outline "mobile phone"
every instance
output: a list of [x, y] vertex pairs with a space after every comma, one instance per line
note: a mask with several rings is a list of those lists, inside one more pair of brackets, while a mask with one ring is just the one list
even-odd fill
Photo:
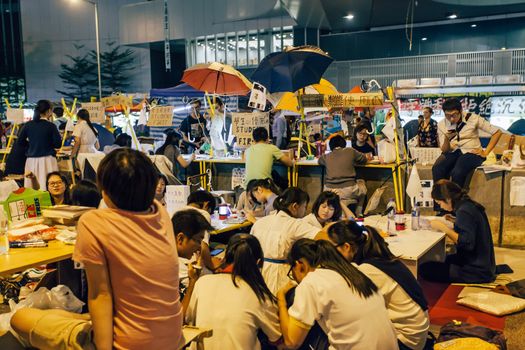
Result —
[[223, 252], [225, 250], [221, 248], [217, 248], [219, 249], [215, 249], [210, 252], [211, 257], [212, 256], [216, 256]]

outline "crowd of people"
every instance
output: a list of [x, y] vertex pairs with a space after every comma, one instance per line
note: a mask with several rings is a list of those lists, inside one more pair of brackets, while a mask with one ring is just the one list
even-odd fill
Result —
[[[425, 349], [429, 329], [428, 303], [416, 278], [389, 248], [378, 228], [360, 225], [354, 218], [362, 214], [366, 185], [356, 178], [355, 165], [367, 163], [374, 154], [374, 143], [365, 124], [355, 127], [355, 141], [350, 148], [342, 136], [334, 136], [329, 141], [331, 152], [319, 158], [318, 163], [326, 168], [325, 189], [315, 200], [309, 214], [310, 196], [301, 188], [282, 186], [272, 169], [275, 160], [292, 167], [294, 160], [270, 142], [267, 128], [256, 128], [253, 132], [254, 143], [245, 151], [246, 173], [245, 191], [237, 204], [253, 224], [249, 233], [234, 234], [229, 240], [222, 259], [211, 255], [210, 233], [217, 202], [213, 194], [203, 190], [191, 192], [186, 205], [170, 216], [165, 207], [167, 178], [159, 173], [148, 156], [129, 147], [129, 140], [117, 140], [99, 164], [95, 184], [84, 179], [71, 188], [56, 166], [55, 150], [61, 146], [61, 138], [55, 125], [50, 122], [52, 107], [48, 101], [38, 101], [34, 119], [22, 128], [17, 142], [28, 149], [25, 167], [27, 185], [48, 190], [53, 204], [72, 204], [100, 208], [82, 215], [77, 227], [78, 235], [72, 259], [85, 271], [88, 288], [87, 300], [89, 313], [77, 314], [54, 310], [20, 309], [10, 321], [24, 345], [40, 348], [142, 349], [148, 347], [175, 350], [181, 338], [183, 324], [213, 329], [213, 336], [204, 340], [206, 349]], [[443, 282], [480, 283], [493, 281], [496, 274], [492, 237], [485, 209], [466, 194], [462, 174], [481, 161], [497, 142], [499, 132], [478, 116], [465, 112], [452, 100], [443, 105], [445, 120], [436, 124], [431, 119], [432, 110], [426, 110], [418, 135], [421, 144], [435, 146], [435, 140], [444, 152], [434, 167], [435, 182], [431, 195], [452, 225], [437, 219], [431, 222], [432, 229], [443, 231], [457, 249], [442, 262], [427, 262], [421, 266], [421, 276], [427, 280]], [[157, 153], [167, 155], [175, 166], [187, 167], [190, 162], [181, 156], [179, 140], [197, 148], [203, 137], [202, 122], [196, 105], [187, 122], [181, 126], [181, 136], [171, 130]], [[91, 123], [88, 111], [80, 110], [78, 123], [73, 132], [74, 140], [73, 154], [97, 150], [97, 132]], [[478, 130], [488, 131], [493, 137], [486, 150], [480, 149]]]

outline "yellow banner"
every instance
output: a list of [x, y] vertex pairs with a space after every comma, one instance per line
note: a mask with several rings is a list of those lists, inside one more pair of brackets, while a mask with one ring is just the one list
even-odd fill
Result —
[[376, 93], [355, 93], [315, 95], [316, 94], [308, 94], [300, 96], [303, 107], [307, 108], [310, 107], [343, 108], [364, 107], [382, 106], [384, 103], [384, 97], [382, 92], [378, 92]]
[[173, 120], [173, 114], [174, 106], [156, 106], [150, 110], [149, 117], [147, 124], [147, 126], [162, 127], [168, 127], [172, 126]]

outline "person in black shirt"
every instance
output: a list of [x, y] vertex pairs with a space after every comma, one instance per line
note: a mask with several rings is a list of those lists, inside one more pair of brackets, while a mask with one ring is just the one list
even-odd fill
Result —
[[368, 130], [368, 125], [364, 123], [359, 123], [354, 130], [354, 136], [352, 142], [352, 148], [364, 154], [371, 154], [373, 157], [376, 153], [375, 148], [373, 147]]
[[448, 217], [448, 220], [454, 222], [453, 228], [449, 228], [442, 220], [431, 220], [432, 229], [444, 232], [449, 239], [456, 245], [456, 254], [447, 256], [445, 262], [428, 262], [420, 266], [420, 273], [423, 278], [432, 281], [448, 283], [488, 283], [495, 280], [496, 270], [494, 248], [490, 226], [483, 206], [469, 198], [466, 192], [458, 185], [448, 180], [443, 179], [436, 182], [431, 193], [434, 200], [446, 211], [454, 211], [456, 218]]
[[206, 120], [200, 113], [201, 101], [196, 99], [190, 103], [192, 109], [191, 114], [186, 117], [181, 123], [180, 127], [180, 131], [183, 137], [183, 142], [187, 145], [188, 153], [192, 153], [194, 150], [199, 148], [204, 142], [207, 135], [206, 124]]
[[[61, 138], [56, 126], [50, 121], [53, 115], [52, 103], [44, 99], [37, 102], [34, 114], [33, 120], [25, 124], [18, 136], [18, 142], [23, 146], [29, 146], [26, 155], [25, 174], [33, 174], [43, 190], [47, 190], [46, 181], [47, 174], [58, 170], [58, 164], [55, 156], [56, 154], [55, 149], [61, 148]], [[32, 187], [33, 182], [31, 178], [25, 178], [25, 187]]]

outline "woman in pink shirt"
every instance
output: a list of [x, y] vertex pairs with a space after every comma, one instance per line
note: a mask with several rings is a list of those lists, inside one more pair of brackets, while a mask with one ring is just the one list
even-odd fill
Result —
[[[98, 169], [97, 182], [108, 208], [90, 211], [82, 216], [78, 224], [78, 234], [73, 259], [85, 267], [89, 288], [88, 303], [92, 326], [92, 339], [84, 315], [61, 313], [45, 310], [24, 309], [14, 315], [12, 322], [13, 328], [34, 347], [61, 348], [89, 347], [95, 345], [97, 350], [114, 349], [177, 349], [182, 332], [182, 312], [178, 290], [178, 260], [175, 238], [169, 216], [160, 203], [154, 200], [158, 176], [149, 158], [140, 152], [123, 148], [112, 152], [103, 159]], [[87, 333], [87, 337], [77, 336], [78, 332]]]

